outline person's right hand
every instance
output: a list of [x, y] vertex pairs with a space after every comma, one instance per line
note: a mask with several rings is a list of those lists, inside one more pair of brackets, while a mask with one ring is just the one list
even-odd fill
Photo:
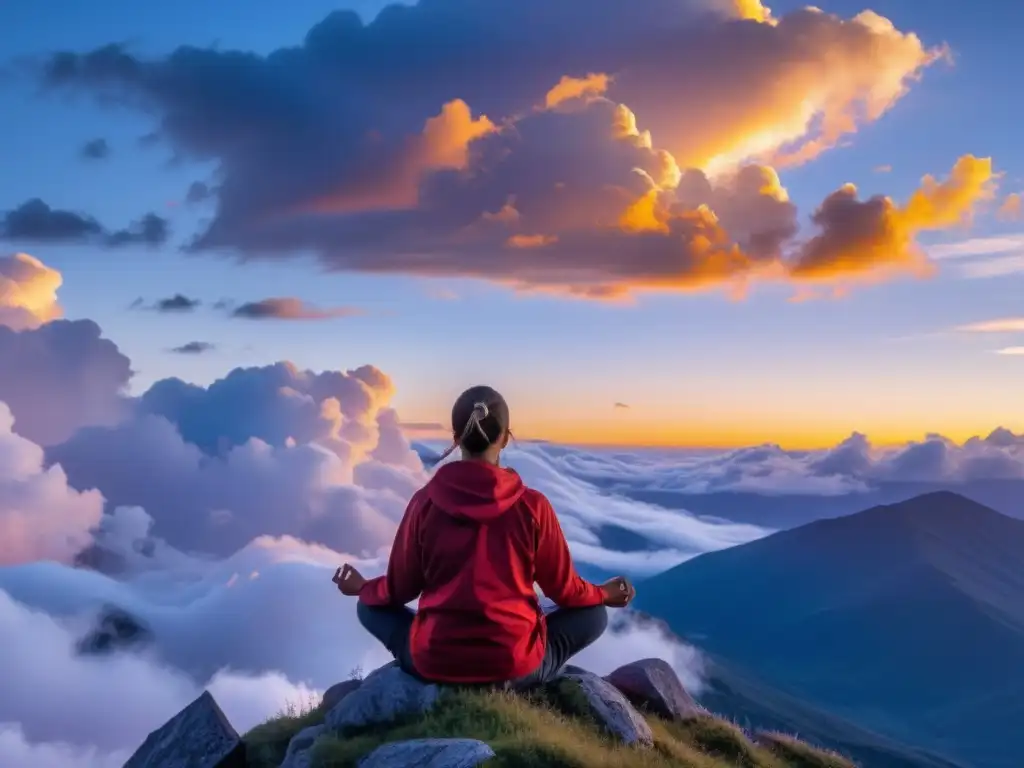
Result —
[[625, 607], [635, 596], [636, 592], [629, 580], [622, 576], [611, 579], [600, 586], [604, 595], [604, 605], [618, 608]]
[[346, 563], [342, 567], [337, 569], [332, 579], [341, 593], [347, 596], [358, 596], [362, 588], [366, 581], [358, 571], [352, 566]]

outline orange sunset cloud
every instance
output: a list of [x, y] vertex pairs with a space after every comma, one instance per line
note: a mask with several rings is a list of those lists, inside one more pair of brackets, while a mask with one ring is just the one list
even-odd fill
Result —
[[764, 6], [760, 0], [731, 0], [733, 13], [737, 18], [755, 21], [761, 23], [774, 23], [771, 13], [771, 9]]
[[938, 230], [968, 222], [977, 204], [992, 197], [994, 176], [990, 159], [966, 155], [958, 160], [944, 182], [927, 175], [904, 206], [898, 206], [888, 197], [877, 196], [865, 201], [858, 200], [856, 186], [848, 184], [831, 194], [814, 214], [813, 219], [822, 231], [803, 246], [789, 273], [797, 279], [826, 281], [860, 276], [872, 272], [902, 271], [920, 275], [930, 275], [935, 268], [915, 242], [915, 236], [922, 231]]
[[573, 99], [584, 97], [602, 95], [607, 89], [610, 80], [607, 75], [592, 73], [583, 78], [576, 78], [564, 75], [559, 82], [545, 95], [545, 107], [549, 109], [557, 106], [563, 102]]
[[1005, 197], [997, 211], [997, 217], [1002, 220], [1007, 221], [1011, 221], [1021, 219], [1024, 215], [1024, 200], [1021, 193], [1011, 193]]
[[24, 330], [36, 328], [45, 323], [62, 317], [63, 311], [58, 303], [57, 292], [63, 281], [60, 272], [47, 266], [37, 259], [25, 253], [17, 253], [0, 258], [0, 324], [16, 330]]
[[[740, 32], [726, 24], [710, 33], [701, 50], [704, 60], [692, 64], [702, 77], [680, 79], [674, 98], [654, 100], [639, 78], [657, 76], [642, 67], [617, 76], [608, 91], [609, 98], [622, 98], [640, 115], [680, 164], [717, 172], [753, 158], [783, 167], [809, 161], [867, 123], [877, 120], [897, 103], [926, 68], [948, 56], [945, 46], [926, 47], [915, 34], [898, 31], [888, 19], [868, 10], [847, 21], [809, 7], [773, 20], [760, 3], [737, 0], [735, 11], [740, 19], [766, 22], [743, 31], [744, 44], [737, 48]], [[734, 78], [717, 73], [735, 71]]]
[[[635, 7], [610, 3], [585, 27], [567, 29], [568, 6], [523, 0], [532, 13], [491, 20], [484, 5], [463, 8], [452, 51], [490, 51], [466, 67], [408, 47], [408, 29], [428, 36], [451, 25], [441, 6], [419, 4], [371, 22], [327, 20], [286, 56], [255, 57], [244, 88], [272, 100], [259, 107], [281, 119], [254, 123], [229, 98], [217, 102], [225, 113], [207, 108], [211, 92], [237, 93], [233, 70], [211, 66], [201, 88], [184, 71], [173, 99], [161, 87], [178, 60], [148, 62], [116, 47], [93, 54], [61, 54], [50, 63], [48, 84], [104, 92], [110, 87], [136, 91], [164, 113], [170, 141], [222, 162], [216, 217], [189, 247], [194, 251], [228, 248], [248, 257], [279, 258], [313, 252], [329, 270], [475, 278], [518, 289], [616, 302], [646, 291], [701, 291], [719, 288], [738, 298], [760, 282], [827, 283], [840, 287], [902, 275], [925, 276], [934, 269], [915, 241], [918, 233], [962, 226], [995, 189], [991, 159], [963, 156], [942, 182], [928, 176], [902, 206], [883, 195], [860, 201], [853, 185], [841, 185], [815, 208], [810, 231], [804, 232], [779, 170], [811, 161], [893, 109], [926, 71], [949, 54], [944, 44], [930, 45], [871, 10], [846, 18], [809, 7], [776, 16], [760, 0], [720, 0], [707, 14], [670, 2]], [[224, 144], [215, 120], [251, 125], [252, 142]], [[526, 66], [509, 68], [524, 34], [541, 46]], [[353, 71], [373, 88], [351, 86]]]

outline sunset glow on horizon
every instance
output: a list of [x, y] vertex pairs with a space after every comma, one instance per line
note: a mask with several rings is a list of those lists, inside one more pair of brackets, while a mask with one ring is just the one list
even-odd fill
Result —
[[[789, 450], [822, 450], [832, 448], [855, 433], [862, 434], [878, 449], [922, 441], [937, 433], [959, 445], [972, 438], [984, 438], [998, 427], [1024, 433], [1024, 416], [996, 416], [1008, 412], [995, 405], [988, 408], [993, 414], [988, 424], [973, 414], [945, 414], [939, 431], [929, 425], [931, 419], [921, 413], [910, 417], [890, 412], [875, 413], [869, 418], [856, 413], [842, 413], [813, 419], [802, 417], [796, 407], [756, 420], [763, 411], [751, 408], [741, 416], [753, 417], [748, 421], [739, 421], [734, 413], [675, 414], [655, 415], [647, 407], [631, 406], [618, 409], [608, 408], [606, 414], [571, 415], [540, 417], [528, 406], [513, 420], [516, 439], [545, 441], [578, 446], [730, 449], [763, 444], [775, 444]], [[450, 429], [443, 428], [443, 417], [431, 422], [442, 428], [412, 430], [409, 435], [414, 439], [450, 439]]]

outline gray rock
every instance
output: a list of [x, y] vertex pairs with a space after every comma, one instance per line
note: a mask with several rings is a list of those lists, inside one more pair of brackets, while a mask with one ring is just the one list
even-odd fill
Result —
[[314, 743], [326, 730], [324, 724], [305, 728], [293, 737], [289, 743], [285, 757], [279, 768], [311, 768], [311, 750]]
[[650, 658], [637, 661], [620, 667], [604, 678], [619, 690], [635, 705], [648, 708], [651, 712], [670, 719], [683, 720], [694, 718], [703, 714], [703, 710], [686, 691], [672, 667], [665, 661], [655, 658]]
[[636, 710], [619, 690], [600, 677], [591, 673], [565, 675], [564, 679], [575, 681], [579, 686], [595, 718], [607, 731], [627, 744], [648, 745], [653, 744], [653, 735], [649, 725], [641, 714]]
[[495, 756], [495, 752], [486, 743], [470, 739], [418, 739], [385, 744], [379, 747], [358, 763], [358, 768], [472, 768]]
[[363, 680], [355, 679], [340, 682], [327, 689], [323, 695], [321, 705], [325, 711], [331, 710], [342, 700], [348, 695], [361, 686]]
[[158, 729], [152, 732], [122, 768], [243, 768], [245, 764], [245, 746], [210, 693], [205, 691], [199, 697]]
[[439, 698], [440, 690], [437, 685], [422, 682], [405, 673], [396, 666], [387, 666], [376, 671], [367, 677], [358, 688], [350, 693], [327, 713], [325, 722], [329, 729], [337, 731], [393, 722], [399, 719], [423, 714], [431, 709]]
[[396, 669], [401, 669], [397, 661], [393, 660], [374, 670], [366, 676], [363, 681], [364, 682], [369, 679]]

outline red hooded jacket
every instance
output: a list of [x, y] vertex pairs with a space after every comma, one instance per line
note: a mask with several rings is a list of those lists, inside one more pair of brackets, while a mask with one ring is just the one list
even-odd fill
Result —
[[386, 575], [365, 582], [358, 599], [370, 606], [403, 605], [420, 596], [419, 608], [410, 633], [411, 656], [417, 672], [426, 679], [454, 683], [484, 683], [511, 680], [534, 671], [542, 662], [546, 645], [546, 626], [533, 585], [535, 581], [559, 607], [589, 607], [604, 603], [601, 588], [580, 578], [572, 563], [566, 540], [552, 507], [544, 495], [525, 486], [517, 473], [482, 461], [458, 461], [440, 467], [427, 485], [413, 496], [398, 529]]

